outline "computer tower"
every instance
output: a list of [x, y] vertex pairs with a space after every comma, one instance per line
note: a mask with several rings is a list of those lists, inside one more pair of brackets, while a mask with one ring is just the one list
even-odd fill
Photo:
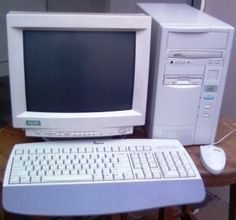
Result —
[[221, 106], [233, 38], [234, 28], [227, 24], [200, 11], [186, 4], [139, 3], [137, 8], [152, 17], [152, 36], [151, 49], [150, 72], [147, 119], [146, 123], [147, 133], [150, 138], [159, 138], [178, 139], [183, 145], [206, 144], [214, 142]]

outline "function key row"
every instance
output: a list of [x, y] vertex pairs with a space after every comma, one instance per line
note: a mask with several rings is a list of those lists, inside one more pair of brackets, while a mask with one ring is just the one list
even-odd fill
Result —
[[152, 147], [145, 145], [141, 146], [109, 146], [89, 147], [69, 147], [63, 148], [53, 147], [41, 148], [43, 147], [37, 148], [24, 149], [20, 148], [15, 150], [15, 155], [32, 154], [49, 154], [68, 153], [83, 153], [102, 152], [120, 152], [133, 151], [131, 152], [138, 151], [150, 151]]

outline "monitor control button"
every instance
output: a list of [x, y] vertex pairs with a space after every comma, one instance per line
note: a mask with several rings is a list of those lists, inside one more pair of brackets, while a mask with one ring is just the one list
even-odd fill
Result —
[[121, 134], [123, 134], [127, 132], [127, 128], [121, 128], [117, 131]]

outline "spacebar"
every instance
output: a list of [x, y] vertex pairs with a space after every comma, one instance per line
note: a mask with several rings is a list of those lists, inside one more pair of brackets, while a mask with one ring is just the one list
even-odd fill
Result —
[[85, 175], [77, 175], [61, 176], [42, 176], [41, 182], [45, 183], [62, 182], [80, 182], [89, 181], [93, 181], [93, 179], [92, 175], [88, 175], [84, 174]]

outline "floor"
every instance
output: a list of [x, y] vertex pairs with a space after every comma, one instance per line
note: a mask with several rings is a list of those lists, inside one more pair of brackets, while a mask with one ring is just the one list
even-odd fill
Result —
[[[207, 194], [206, 198], [204, 202], [193, 206], [193, 210], [195, 217], [199, 220], [226, 220], [228, 215], [229, 193], [229, 187], [222, 187], [218, 188], [213, 188], [207, 189]], [[0, 128], [11, 122], [10, 105], [9, 81], [8, 77], [2, 77], [0, 80]], [[148, 216], [152, 215], [152, 212], [141, 212], [137, 213], [130, 213], [128, 216], [128, 220], [144, 219]], [[56, 219], [67, 220], [71, 218], [51, 218]], [[86, 218], [95, 220], [98, 218], [92, 217]], [[174, 219], [177, 220], [178, 218], [178, 214]], [[1, 200], [0, 202], [0, 208], [1, 206]], [[23, 218], [17, 218], [18, 220]]]
[[194, 214], [195, 212], [195, 217], [199, 220], [227, 220], [228, 218], [229, 197], [229, 188], [230, 187], [226, 186], [224, 187], [208, 188], [206, 192], [207, 192], [205, 201], [202, 203], [194, 206], [193, 209]]

